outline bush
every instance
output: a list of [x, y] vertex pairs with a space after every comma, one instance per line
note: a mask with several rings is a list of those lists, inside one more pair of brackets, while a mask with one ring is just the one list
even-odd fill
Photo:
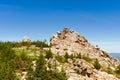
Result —
[[16, 68], [15, 61], [15, 57], [16, 57], [15, 53], [8, 44], [7, 46], [6, 43], [0, 43], [0, 80], [12, 80], [16, 79], [16, 76], [14, 72]]
[[46, 55], [45, 58], [50, 59], [48, 58], [53, 58], [53, 52], [52, 54], [51, 50], [47, 50], [49, 51], [46, 51]]
[[67, 62], [68, 58], [70, 57], [68, 53], [65, 53], [64, 58], [65, 58], [65, 62]]
[[62, 56], [59, 55], [55, 56], [56, 60], [62, 63], [66, 62], [65, 61], [65, 58]]
[[76, 57], [77, 58], [81, 59], [82, 57], [80, 52]]
[[91, 58], [84, 56], [80, 57], [88, 62], [91, 62], [93, 60]]
[[115, 72], [118, 74], [120, 74], [120, 65], [118, 66], [117, 67], [117, 68]]
[[101, 68], [101, 64], [100, 66], [99, 62], [97, 58], [96, 60], [93, 65], [94, 65], [95, 68], [99, 70]]
[[49, 46], [44, 42], [37, 40], [39, 41], [35, 41], [31, 42], [32, 45], [36, 45], [36, 47], [42, 47], [40, 48], [47, 47], [51, 47]]

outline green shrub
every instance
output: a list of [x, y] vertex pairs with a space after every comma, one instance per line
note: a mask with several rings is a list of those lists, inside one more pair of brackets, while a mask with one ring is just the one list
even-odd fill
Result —
[[82, 57], [80, 52], [76, 57], [77, 58], [81, 59]]
[[107, 69], [107, 73], [112, 74], [113, 74], [113, 70], [109, 67]]
[[42, 47], [40, 48], [47, 47], [51, 47], [49, 46], [44, 42], [38, 40], [36, 41], [31, 42], [31, 45], [35, 45], [37, 47]]
[[93, 65], [94, 65], [95, 68], [99, 70], [101, 68], [101, 64], [100, 66], [99, 62], [97, 58], [96, 60]]
[[120, 74], [120, 65], [118, 66], [117, 67], [115, 72], [118, 74]]
[[70, 55], [69, 56], [70, 59], [72, 59], [76, 57], [72, 54]]
[[91, 58], [84, 56], [80, 57], [88, 62], [91, 62], [93, 60]]
[[48, 58], [53, 58], [53, 52], [52, 54], [51, 50], [47, 50], [49, 51], [46, 51], [46, 55], [45, 58], [50, 59]]
[[7, 46], [6, 43], [0, 43], [0, 80], [12, 80], [16, 79], [16, 76], [14, 72], [16, 68], [15, 61], [15, 57], [16, 57], [15, 53], [8, 44]]
[[68, 58], [70, 57], [68, 53], [65, 53], [64, 58], [65, 58], [65, 62], [67, 62]]
[[69, 50], [66, 48], [64, 48], [64, 51]]

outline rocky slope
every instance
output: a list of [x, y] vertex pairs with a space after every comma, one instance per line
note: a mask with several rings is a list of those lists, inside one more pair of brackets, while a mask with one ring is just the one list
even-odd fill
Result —
[[51, 49], [53, 53], [59, 53], [61, 55], [65, 55], [66, 51], [68, 54], [72, 54], [76, 55], [77, 53], [81, 53], [81, 55], [83, 55], [87, 56], [91, 58], [96, 58], [102, 61], [101, 63], [103, 63], [103, 61], [107, 62], [108, 64], [112, 64], [116, 66], [120, 64], [119, 60], [112, 57], [107, 54], [109, 53], [104, 52], [106, 51], [100, 50], [100, 48], [92, 46], [84, 37], [80, 35], [76, 32], [68, 28], [64, 28], [61, 32], [57, 32], [55, 35], [54, 34], [50, 40], [50, 43], [53, 45]]
[[[64, 56], [67, 52], [70, 56], [71, 54], [75, 56], [76, 55], [80, 54], [90, 58], [94, 60], [97, 59], [98, 59], [100, 65], [102, 65], [102, 67], [108, 68], [108, 67], [113, 70], [116, 69], [112, 66], [116, 66], [120, 65], [120, 64], [119, 60], [108, 55], [108, 53], [102, 50], [96, 46], [92, 46], [84, 37], [80, 35], [76, 32], [68, 28], [64, 28], [62, 31], [58, 32], [51, 37], [50, 42], [52, 44], [51, 51], [55, 54], [62, 56]], [[69, 77], [68, 80], [119, 80], [119, 79], [115, 77], [115, 76], [104, 71], [98, 70], [95, 69], [92, 63], [89, 63], [82, 59], [75, 59], [77, 58], [69, 60], [67, 64], [70, 66], [64, 66], [65, 71], [66, 69], [66, 73]], [[79, 75], [77, 72], [76, 74], [76, 70], [81, 72], [80, 73]], [[80, 75], [83, 74], [85, 75]]]

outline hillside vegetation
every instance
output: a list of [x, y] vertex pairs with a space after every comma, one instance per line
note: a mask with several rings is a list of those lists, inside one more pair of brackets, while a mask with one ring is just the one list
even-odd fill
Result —
[[[35, 41], [37, 42], [20, 42], [22, 43], [14, 42], [0, 42], [0, 65], [1, 63], [0, 68], [0, 80], [18, 80], [25, 77], [28, 80], [65, 80], [66, 78], [65, 73], [63, 72], [59, 72], [56, 70], [52, 71], [52, 70], [47, 71], [47, 67], [46, 65], [47, 63], [45, 59], [51, 58], [51, 54], [52, 55], [50, 51], [47, 51], [43, 50], [43, 47], [49, 47], [48, 45], [43, 42], [39, 41]], [[35, 66], [36, 68], [37, 69], [33, 70], [33, 66], [34, 64], [31, 62], [36, 61], [36, 66]], [[50, 64], [49, 65], [50, 67]], [[26, 72], [28, 73], [25, 73]]]
[[[101, 50], [97, 47], [91, 46], [85, 38], [79, 35], [75, 32], [69, 29], [65, 28], [64, 30], [59, 33], [58, 33], [51, 38], [50, 42], [38, 41], [32, 41], [28, 39], [18, 42], [0, 42], [0, 80], [120, 80], [120, 64], [118, 60], [113, 58], [110, 56], [105, 52]], [[30, 41], [25, 41], [28, 40]], [[48, 44], [49, 42], [49, 46]]]

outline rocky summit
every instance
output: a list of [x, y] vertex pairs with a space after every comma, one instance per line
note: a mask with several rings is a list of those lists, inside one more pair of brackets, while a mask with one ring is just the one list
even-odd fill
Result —
[[[120, 61], [118, 59], [114, 58], [111, 56], [106, 52], [102, 50], [97, 46], [94, 46], [89, 43], [87, 39], [71, 29], [67, 28], [64, 28], [62, 31], [58, 32], [51, 37], [50, 42], [52, 45], [51, 50], [56, 56], [56, 54], [60, 56], [62, 56], [66, 55], [66, 54], [75, 56], [80, 54], [80, 56], [83, 56], [91, 59], [93, 60], [95, 60], [91, 62], [87, 62], [83, 59], [85, 58], [79, 59], [75, 58], [73, 59], [69, 59], [68, 63], [69, 65], [70, 66], [66, 66], [65, 71], [66, 69], [66, 72], [69, 77], [69, 79], [67, 80], [120, 80], [113, 75], [112, 74], [108, 74], [106, 70], [103, 70], [106, 69], [108, 70], [108, 68], [114, 72], [115, 68], [115, 66], [116, 66], [120, 65]], [[93, 67], [93, 65], [94, 61], [97, 59], [99, 64], [104, 68], [100, 70], [95, 69], [95, 67]], [[75, 74], [76, 70], [82, 74], [84, 74], [85, 75], [80, 75], [76, 73]]]
[[65, 53], [68, 53], [69, 55], [73, 54], [75, 55], [80, 53], [82, 55], [87, 56], [91, 58], [96, 58], [100, 60], [102, 62], [99, 62], [103, 65], [108, 66], [108, 65], [104, 63], [112, 64], [116, 66], [120, 64], [119, 60], [114, 58], [109, 55], [108, 54], [108, 53], [102, 50], [98, 47], [97, 46], [93, 46], [85, 39], [86, 38], [82, 36], [76, 32], [68, 28], [64, 28], [62, 31], [58, 32], [54, 35], [52, 37], [50, 40], [50, 43], [53, 45], [51, 49], [54, 54], [59, 53], [59, 55], [65, 55]]

